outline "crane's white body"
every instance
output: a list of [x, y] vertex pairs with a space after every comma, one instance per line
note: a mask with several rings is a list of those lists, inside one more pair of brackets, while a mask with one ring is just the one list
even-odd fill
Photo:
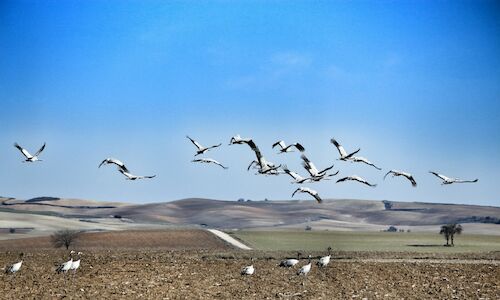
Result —
[[73, 270], [75, 273], [80, 266], [81, 260], [81, 258], [82, 252], [78, 252], [78, 258], [77, 260], [73, 260], [71, 265], [70, 270]]
[[23, 260], [22, 260], [18, 262], [17, 262], [6, 268], [6, 273], [12, 274], [18, 272], [20, 269], [23, 263]]
[[195, 146], [197, 148], [197, 152], [196, 152], [195, 156], [202, 154], [203, 154], [211, 149], [216, 148], [222, 145], [223, 144], [214, 145], [209, 147], [205, 147], [203, 146], [199, 143], [193, 139], [188, 136], [186, 136]]
[[312, 180], [319, 181], [327, 177], [336, 175], [338, 172], [334, 174], [327, 175], [327, 171], [333, 168], [333, 165], [330, 166], [326, 168], [321, 171], [319, 171], [316, 167], [305, 155], [301, 155], [301, 158], [303, 161], [302, 165], [307, 171], [310, 175]]
[[338, 151], [340, 156], [339, 160], [347, 160], [355, 154], [359, 152], [360, 150], [360, 148], [353, 152], [349, 154], [345, 151], [344, 147], [333, 138], [329, 141], [336, 147]]
[[80, 263], [81, 259], [79, 259], [77, 260], [72, 262], [70, 269], [70, 270], [74, 270], [76, 273], [76, 270], [80, 267]]
[[193, 162], [197, 162], [201, 163], [214, 164], [219, 166], [223, 168], [224, 169], [228, 169], [228, 167], [226, 167], [219, 162], [213, 159], [209, 158], [202, 158], [200, 159], [196, 159], [191, 161]]
[[321, 267], [325, 267], [329, 264], [331, 259], [331, 255], [326, 255], [328, 256], [321, 257], [318, 262], [318, 266]]
[[351, 156], [348, 160], [352, 162], [359, 162], [372, 166], [377, 169], [380, 170], [382, 169], [378, 167], [367, 159], [363, 157]]
[[242, 275], [253, 275], [255, 271], [255, 269], [253, 265], [249, 265], [251, 266], [247, 266], [242, 269], [241, 274]]
[[277, 166], [270, 162], [265, 159], [257, 145], [252, 141], [254, 140], [249, 140], [248, 144], [255, 154], [257, 159], [251, 162], [247, 169], [248, 171], [255, 163], [258, 167], [258, 174], [276, 175], [281, 174], [278, 172], [278, 168], [282, 166], [280, 165]]
[[280, 148], [280, 151], [277, 153], [283, 153], [292, 152], [294, 151], [290, 149], [293, 147], [294, 147], [301, 152], [304, 152], [305, 150], [303, 146], [299, 143], [297, 143], [291, 144], [287, 146], [283, 140], [280, 140], [272, 145], [272, 148], [274, 148], [277, 146], [281, 147]]
[[312, 262], [311, 264], [310, 260], [308, 264], [303, 266], [304, 267], [301, 267], [297, 273], [298, 275], [302, 275], [307, 276], [307, 275], [310, 271], [312, 266]]
[[299, 259], [285, 259], [287, 260], [283, 260], [280, 262], [280, 266], [285, 267], [292, 267], [298, 264], [299, 263]]
[[129, 170], [128, 170], [123, 162], [117, 159], [113, 158], [106, 158], [100, 163], [98, 167], [100, 168], [103, 165], [114, 164], [120, 169], [126, 172], [129, 172]]
[[405, 177], [407, 179], [411, 182], [413, 187], [416, 187], [417, 185], [417, 184], [413, 176], [409, 173], [396, 170], [391, 170], [385, 174], [384, 179], [385, 181], [386, 176], [390, 174], [393, 176], [391, 177], [401, 176]]
[[241, 138], [242, 137], [238, 134], [234, 136], [230, 139], [229, 145], [240, 144], [247, 144], [252, 140], [249, 138], [245, 138], [247, 139]]
[[299, 184], [312, 182], [314, 181], [310, 178], [305, 178], [299, 175], [299, 174], [289, 170], [287, 166], [283, 164], [282, 168], [284, 172], [294, 179], [295, 180], [290, 183], [294, 183]]
[[14, 146], [22, 153], [25, 158], [26, 159], [22, 162], [30, 162], [43, 161], [37, 157], [42, 153], [42, 152], [45, 148], [46, 144], [44, 143], [40, 149], [34, 154], [36, 155], [31, 155], [26, 149], [21, 147], [19, 144], [15, 143]]
[[156, 177], [156, 175], [146, 176], [139, 176], [131, 174], [130, 173], [123, 170], [124, 169], [119, 169], [118, 171], [123, 174], [126, 178], [128, 180], [148, 179], [150, 179]]
[[73, 260], [74, 259], [70, 258], [71, 259], [63, 263], [57, 268], [56, 272], [59, 273], [65, 273], [69, 270], [70, 270], [72, 266]]
[[353, 176], [348, 176], [337, 180], [337, 183], [345, 181], [357, 181], [364, 184], [369, 186], [371, 187], [375, 187], [378, 185], [376, 184], [371, 184], [367, 181], [361, 177], [356, 175], [351, 175]]
[[463, 180], [456, 178], [451, 178], [444, 175], [440, 174], [436, 172], [430, 171], [429, 173], [433, 174], [434, 175], [443, 180], [441, 184], [443, 185], [447, 185], [455, 183], [474, 183], [478, 182], [478, 179], [470, 180]]
[[300, 187], [296, 189], [292, 195], [292, 197], [298, 192], [303, 193], [307, 193], [314, 197], [318, 203], [322, 203], [322, 200], [319, 195], [318, 192], [307, 187]]

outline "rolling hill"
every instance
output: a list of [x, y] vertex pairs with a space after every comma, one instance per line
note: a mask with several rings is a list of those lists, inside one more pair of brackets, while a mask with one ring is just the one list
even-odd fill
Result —
[[230, 229], [241, 229], [245, 228], [264, 229], [268, 228], [279, 229], [304, 228], [307, 224], [315, 229], [378, 231], [385, 229], [390, 225], [421, 231], [433, 230], [440, 224], [455, 222], [462, 223], [470, 223], [476, 234], [484, 230], [488, 233], [497, 232], [500, 215], [500, 208], [474, 205], [444, 204], [413, 202], [392, 202], [392, 209], [386, 209], [382, 201], [341, 199], [333, 200], [325, 200], [324, 204], [319, 205], [313, 201], [256, 201], [238, 202], [196, 198], [160, 203], [138, 204], [134, 205], [116, 202], [105, 202], [77, 199], [69, 199], [49, 197], [21, 200], [10, 198], [0, 198], [0, 211], [2, 215], [0, 227], [4, 232], [9, 228], [30, 228], [36, 232], [46, 233], [62, 228], [78, 228], [90, 231], [132, 229], [150, 227], [188, 226]]

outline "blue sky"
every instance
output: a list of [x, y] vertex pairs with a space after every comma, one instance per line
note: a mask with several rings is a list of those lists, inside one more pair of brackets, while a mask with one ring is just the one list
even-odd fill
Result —
[[[500, 7], [496, 1], [362, 1], [358, 2], [310, 1], [216, 1], [199, 3], [190, 1], [1, 1], [0, 9], [0, 195], [22, 198], [53, 196], [137, 202], [167, 201], [188, 197], [204, 197], [233, 200], [241, 197], [255, 199], [289, 199], [295, 187], [287, 177], [261, 177], [245, 170], [254, 155], [246, 146], [226, 146], [230, 137], [238, 133], [254, 139], [268, 159], [303, 174], [298, 153], [276, 155], [270, 144], [279, 139], [303, 142], [308, 156], [320, 167], [333, 163], [338, 154], [328, 140], [334, 136], [348, 149], [362, 148], [361, 154], [385, 169], [400, 169], [414, 173], [419, 185], [416, 189], [400, 178], [382, 181], [384, 173], [363, 165], [335, 162], [342, 175], [360, 175], [380, 185], [374, 189], [353, 183], [336, 184], [327, 182], [311, 185], [325, 198], [355, 198], [499, 205], [500, 186], [497, 182], [500, 146]], [[207, 145], [222, 142], [224, 146], [206, 155], [229, 165], [228, 171], [212, 166], [190, 164], [195, 149], [186, 138], [186, 133]], [[127, 182], [112, 167], [97, 169], [99, 162], [110, 155], [122, 159], [135, 174], [158, 174], [153, 181]], [[26, 165], [13, 145], [15, 141], [32, 151], [47, 141], [42, 163]], [[435, 170], [453, 177], [481, 179], [477, 184], [441, 186], [428, 170]]]

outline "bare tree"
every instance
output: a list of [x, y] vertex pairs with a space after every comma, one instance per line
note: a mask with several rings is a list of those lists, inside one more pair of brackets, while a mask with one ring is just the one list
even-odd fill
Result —
[[69, 249], [70, 245], [74, 244], [76, 240], [80, 237], [81, 232], [75, 230], [71, 230], [67, 229], [65, 230], [61, 230], [54, 233], [51, 237], [52, 244], [57, 248], [64, 246], [65, 246], [66, 249]]
[[[449, 224], [441, 226], [441, 229], [439, 233], [444, 235], [446, 240], [446, 244], [445, 246], [454, 246], [454, 235], [457, 234], [461, 234], [463, 230], [462, 226], [459, 224]], [[451, 245], [449, 243], [450, 239], [451, 241]]]

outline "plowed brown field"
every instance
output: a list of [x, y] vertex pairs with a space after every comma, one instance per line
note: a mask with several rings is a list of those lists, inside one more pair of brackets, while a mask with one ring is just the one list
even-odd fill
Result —
[[[364, 299], [500, 299], [500, 267], [497, 254], [484, 255], [482, 260], [474, 261], [474, 255], [458, 255], [427, 258], [422, 256], [418, 261], [410, 260], [413, 255], [383, 253], [335, 253], [332, 263], [324, 269], [319, 269], [314, 265], [307, 279], [294, 274], [298, 269], [283, 269], [277, 266], [281, 258], [293, 256], [293, 252], [269, 252], [232, 250], [208, 236], [204, 237], [193, 235], [198, 244], [198, 250], [166, 250], [147, 246], [126, 249], [97, 247], [85, 247], [81, 268], [76, 274], [55, 274], [56, 265], [65, 260], [66, 251], [50, 249], [26, 249], [24, 264], [20, 272], [14, 276], [0, 273], [0, 299], [135, 299], [139, 298], [148, 299]], [[242, 277], [239, 272], [242, 267], [249, 264], [251, 256], [257, 272], [252, 277]], [[15, 261], [18, 252], [3, 250], [0, 254], [0, 265]], [[179, 231], [177, 235], [179, 245], [188, 237]], [[124, 238], [113, 234], [103, 236], [110, 241]], [[311, 253], [315, 261], [321, 253]], [[308, 263], [304, 259], [300, 265]]]
[[[155, 249], [159, 248], [173, 250], [177, 249], [181, 250], [198, 249], [233, 249], [227, 244], [213, 235], [213, 234], [204, 230], [178, 229], [176, 230], [149, 230], [113, 231], [105, 232], [85, 233], [76, 241], [75, 248], [82, 249], [135, 249], [140, 248]], [[39, 237], [35, 238], [31, 238], [0, 241], [0, 250], [10, 250], [12, 249], [21, 251], [33, 249], [53, 249], [50, 237]]]
[[[349, 299], [357, 298], [380, 299], [455, 299], [500, 299], [500, 265], [491, 264], [413, 262], [334, 261], [325, 269], [313, 268], [307, 279], [295, 275], [296, 269], [284, 269], [277, 267], [278, 260], [263, 258], [253, 261], [257, 272], [250, 278], [239, 276], [240, 269], [250, 261], [238, 252], [234, 255], [217, 255], [200, 251], [180, 251], [166, 252], [144, 251], [113, 251], [102, 250], [85, 253], [78, 274], [59, 275], [54, 273], [55, 266], [63, 260], [61, 251], [39, 251], [27, 254], [22, 270], [15, 277], [2, 274], [0, 278], [1, 299], [97, 298], [116, 299], [145, 297], [152, 299]], [[0, 258], [2, 262], [15, 260], [13, 254], [1, 253]]]

